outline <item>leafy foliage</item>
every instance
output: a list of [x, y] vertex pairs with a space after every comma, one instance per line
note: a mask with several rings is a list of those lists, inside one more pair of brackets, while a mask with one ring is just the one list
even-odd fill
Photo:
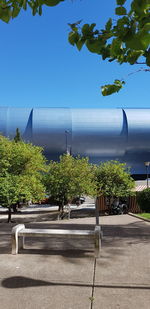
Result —
[[22, 141], [18, 142], [12, 141], [0, 135], [0, 205], [4, 206], [9, 208], [18, 202], [24, 201], [33, 200], [33, 201], [43, 199], [45, 190], [42, 180], [42, 174], [46, 169], [45, 159], [42, 153], [42, 148], [35, 146], [31, 144], [26, 144]]
[[35, 16], [37, 14], [42, 15], [42, 6], [45, 5], [51, 7], [55, 6], [61, 2], [65, 1], [63, 0], [0, 0], [0, 19], [5, 22], [7, 23], [12, 19], [17, 17], [22, 9], [26, 11], [29, 7], [32, 11], [33, 16]]
[[[131, 65], [137, 64], [142, 59], [143, 63], [149, 67], [150, 65], [150, 0], [132, 0], [129, 12], [125, 6], [127, 1], [128, 0], [116, 0], [116, 6], [115, 12], [117, 19], [115, 23], [111, 17], [106, 23], [104, 29], [96, 29], [96, 23], [89, 24], [85, 24], [81, 27], [80, 25], [81, 21], [76, 22], [68, 25], [72, 28], [68, 38], [71, 45], [76, 45], [76, 46], [80, 52], [84, 44], [90, 52], [101, 55], [103, 60], [108, 59], [109, 63], [115, 60], [120, 64], [127, 63]], [[0, 0], [0, 19], [7, 23], [12, 19], [17, 17], [21, 10], [27, 10], [27, 8], [31, 8], [33, 16], [37, 14], [42, 15], [42, 5], [53, 7], [66, 0]], [[124, 80], [120, 80], [116, 79], [113, 84], [109, 84], [102, 86], [102, 95], [106, 96], [119, 91], [125, 83]], [[145, 72], [150, 72], [150, 69], [146, 69]]]
[[113, 82], [115, 83], [110, 85], [110, 84], [100, 87], [102, 88], [102, 92], [103, 96], [107, 96], [110, 95], [115, 92], [119, 92], [119, 91], [123, 86], [125, 83], [124, 81], [116, 80]]
[[[131, 6], [128, 13], [127, 10], [124, 6], [126, 4], [126, 0], [116, 0], [117, 8], [116, 6], [115, 14], [117, 15], [117, 19], [115, 22], [110, 18], [107, 22], [104, 29], [96, 29], [96, 23], [89, 24], [85, 24], [81, 27], [80, 23], [75, 23], [70, 25], [71, 31], [68, 38], [71, 45], [76, 46], [79, 51], [80, 51], [84, 44], [90, 52], [97, 54], [101, 56], [103, 60], [108, 59], [109, 62], [116, 61], [120, 64], [127, 63], [131, 65], [137, 64], [139, 61], [148, 66], [150, 66], [150, 0], [131, 0]], [[113, 84], [109, 84], [102, 87], [102, 94], [105, 96], [119, 91], [125, 83], [123, 80], [117, 80]], [[146, 69], [145, 71], [150, 72], [150, 69]]]
[[98, 195], [102, 195], [107, 196], [111, 198], [116, 197], [125, 197], [131, 194], [132, 190], [134, 187], [134, 182], [131, 176], [130, 175], [125, 163], [121, 163], [117, 161], [109, 161], [102, 163], [97, 167], [96, 171], [97, 187]]
[[150, 213], [150, 188], [148, 188], [140, 192], [137, 192], [137, 201], [140, 207], [143, 212]]
[[80, 196], [84, 194], [90, 195], [94, 195], [95, 193], [94, 172], [94, 168], [88, 162], [88, 158], [79, 158], [81, 157], [73, 158], [72, 156], [64, 154], [60, 158], [60, 162], [51, 161], [49, 165], [49, 171], [47, 175], [46, 173], [45, 179], [46, 189], [48, 194], [57, 202], [60, 207], [60, 210], [63, 210], [63, 206], [75, 197]]
[[21, 135], [19, 129], [17, 127], [16, 132], [16, 134], [14, 138], [15, 143], [16, 142], [18, 142], [22, 141]]
[[[68, 39], [71, 45], [76, 46], [79, 51], [85, 45], [90, 52], [95, 53], [101, 56], [103, 60], [108, 59], [109, 62], [116, 61], [120, 64], [127, 63], [131, 65], [140, 63], [144, 64], [148, 67], [144, 72], [150, 72], [150, 0], [131, 0], [131, 4], [129, 12], [125, 6], [127, 1], [128, 0], [116, 0], [116, 6], [115, 12], [117, 20], [115, 22], [111, 17], [106, 23], [104, 29], [96, 29], [96, 23], [89, 24], [85, 24], [81, 27], [80, 25], [81, 21], [78, 21], [69, 25], [71, 29]], [[53, 7], [66, 0], [0, 0], [0, 19], [7, 23], [12, 19], [17, 17], [21, 10], [27, 10], [27, 8], [31, 8], [33, 16], [37, 14], [42, 15], [42, 5]], [[102, 86], [102, 95], [106, 96], [121, 90], [126, 81], [117, 79], [113, 83]], [[137, 71], [143, 71], [145, 69]]]

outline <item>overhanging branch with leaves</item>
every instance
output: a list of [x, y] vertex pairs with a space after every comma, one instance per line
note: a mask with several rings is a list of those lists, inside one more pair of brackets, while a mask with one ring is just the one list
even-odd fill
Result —
[[[68, 38], [71, 45], [76, 46], [79, 51], [81, 50], [84, 44], [90, 52], [97, 54], [101, 56], [103, 60], [108, 59], [109, 62], [116, 61], [120, 64], [127, 63], [131, 65], [137, 64], [137, 63], [142, 61], [146, 66], [150, 67], [150, 0], [132, 0], [129, 13], [125, 7], [126, 0], [116, 0], [117, 5], [115, 13], [118, 19], [114, 22], [110, 17], [105, 26], [104, 29], [97, 29], [95, 23], [89, 24], [84, 24], [81, 28], [81, 22], [70, 24], [71, 30]], [[116, 79], [113, 84], [105, 85], [101, 87], [103, 96], [105, 96], [117, 92], [122, 88], [126, 81], [122, 80]], [[150, 71], [148, 68], [146, 71]]]

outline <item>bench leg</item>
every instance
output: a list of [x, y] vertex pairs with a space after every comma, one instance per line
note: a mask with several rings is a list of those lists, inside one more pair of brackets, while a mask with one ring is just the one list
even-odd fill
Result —
[[14, 227], [13, 226], [12, 233], [12, 254], [14, 255], [18, 254], [19, 245], [19, 241], [18, 237], [19, 239], [18, 235], [19, 231], [25, 228], [24, 224], [20, 224], [18, 225]]
[[101, 230], [100, 226], [97, 225], [95, 228], [95, 240], [94, 238], [95, 244], [95, 258], [98, 258], [100, 255], [101, 239]]
[[70, 210], [68, 213], [68, 220], [70, 220]]
[[18, 233], [14, 233], [16, 234], [12, 234], [12, 254], [15, 254], [13, 255], [18, 254]]

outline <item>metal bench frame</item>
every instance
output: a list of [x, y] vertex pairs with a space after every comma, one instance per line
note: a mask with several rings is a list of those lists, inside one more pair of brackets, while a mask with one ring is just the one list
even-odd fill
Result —
[[18, 252], [20, 248], [24, 248], [24, 245], [25, 237], [30, 237], [38, 236], [43, 237], [47, 236], [54, 237], [52, 236], [61, 237], [66, 236], [71, 238], [72, 236], [81, 238], [88, 238], [93, 240], [95, 249], [95, 257], [99, 257], [100, 252], [101, 240], [102, 233], [99, 225], [96, 225], [94, 230], [79, 230], [59, 229], [35, 229], [25, 228], [25, 224], [21, 224], [14, 226], [12, 229], [12, 254], [14, 255], [18, 254]]

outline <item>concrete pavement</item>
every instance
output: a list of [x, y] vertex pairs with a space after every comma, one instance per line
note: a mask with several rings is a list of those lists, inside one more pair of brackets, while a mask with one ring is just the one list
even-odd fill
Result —
[[96, 269], [95, 286], [94, 294], [95, 298], [93, 309], [103, 308], [118, 309], [128, 309], [132, 308], [141, 309], [139, 308], [146, 309], [150, 308], [150, 224], [136, 218], [126, 215], [122, 216], [109, 216], [102, 219], [104, 232], [103, 249], [101, 254], [101, 258], [97, 261]]
[[[130, 309], [134, 308], [139, 309], [148, 309], [150, 306], [150, 223], [141, 220], [127, 215], [121, 215], [119, 216], [110, 216], [100, 217], [100, 221], [104, 234], [100, 259], [95, 260], [93, 254], [93, 245], [86, 241], [67, 240], [61, 241], [54, 239], [50, 242], [48, 238], [44, 240], [34, 238], [26, 240], [26, 249], [16, 256], [11, 255], [11, 229], [14, 224], [0, 223], [0, 308], [7, 309], [95, 309]], [[73, 228], [93, 228], [95, 221], [94, 217], [73, 219], [61, 221], [49, 221], [27, 223], [27, 227], [39, 227], [44, 228], [61, 226], [62, 228], [67, 226]]]

